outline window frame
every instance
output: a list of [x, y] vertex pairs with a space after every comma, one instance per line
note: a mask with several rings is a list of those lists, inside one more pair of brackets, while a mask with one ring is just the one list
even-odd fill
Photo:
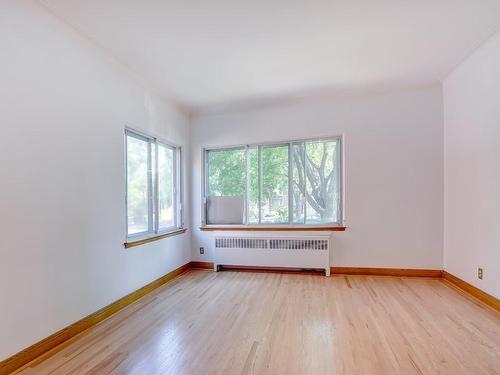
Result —
[[[344, 150], [345, 138], [343, 134], [341, 135], [316, 137], [314, 138], [303, 138], [280, 141], [275, 141], [225, 146], [204, 146], [201, 150], [201, 220], [201, 228], [209, 229], [210, 227], [225, 228], [249, 228], [255, 227], [260, 228], [322, 228], [341, 227], [345, 225], [345, 179]], [[338, 222], [328, 222], [316, 224], [294, 223], [293, 216], [293, 197], [292, 193], [293, 181], [293, 161], [291, 158], [294, 144], [313, 142], [320, 142], [322, 141], [336, 141], [338, 145], [336, 150], [338, 161], [338, 167], [337, 171], [339, 180], [339, 207]], [[208, 177], [209, 172], [208, 159], [208, 152], [220, 150], [245, 150], [245, 176], [244, 182], [245, 190], [244, 199], [245, 215], [243, 224], [225, 224], [207, 223], [207, 204], [209, 189]], [[284, 146], [286, 144], [288, 148], [288, 222], [284, 223], [262, 223], [262, 168], [262, 160], [261, 153], [263, 148], [268, 147]], [[248, 210], [249, 204], [248, 200], [249, 168], [249, 149], [256, 148], [258, 149], [259, 166], [258, 170], [259, 178], [259, 223], [248, 223]]]
[[[182, 147], [171, 142], [165, 141], [160, 138], [126, 126], [124, 133], [124, 148], [125, 192], [125, 244], [135, 241], [139, 241], [157, 237], [162, 237], [170, 233], [174, 233], [184, 228], [183, 201], [182, 149]], [[128, 145], [127, 138], [128, 136], [144, 141], [148, 143], [148, 153], [147, 157], [148, 163], [148, 179], [147, 183], [148, 195], [148, 230], [133, 234], [129, 234], [128, 215]], [[159, 228], [159, 188], [158, 151], [159, 145], [173, 150], [173, 169], [174, 187], [173, 195], [174, 226]], [[153, 158], [153, 146], [154, 148], [154, 161]]]

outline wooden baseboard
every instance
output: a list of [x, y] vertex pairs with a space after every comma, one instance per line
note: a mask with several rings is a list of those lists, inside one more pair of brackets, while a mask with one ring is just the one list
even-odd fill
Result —
[[212, 262], [206, 262], [196, 261], [192, 261], [191, 264], [192, 268], [201, 269], [212, 269], [213, 271], [214, 266]]
[[226, 270], [228, 271], [249, 272], [272, 273], [302, 274], [307, 274], [326, 275], [324, 270], [303, 269], [299, 268], [281, 267], [252, 266], [230, 265], [232, 266], [221, 266], [218, 268], [222, 271]]
[[390, 268], [371, 268], [349, 267], [331, 267], [331, 275], [362, 275], [385, 276], [424, 277], [437, 278], [441, 278], [443, 272], [442, 270], [424, 269], [412, 269]]
[[461, 279], [443, 270], [443, 278], [457, 288], [482, 302], [496, 310], [498, 312], [500, 312], [500, 300], [493, 296], [472, 285]]
[[[331, 267], [331, 275], [362, 275], [385, 276], [394, 276], [421, 277], [440, 278], [444, 275], [442, 270], [424, 269], [411, 269], [389, 268], [371, 268], [349, 267]], [[300, 272], [304, 273], [305, 270], [276, 267], [260, 267], [238, 266], [221, 266], [221, 270], [244, 271], [279, 272]], [[193, 268], [213, 269], [213, 262], [201, 262], [193, 261], [191, 263]], [[319, 273], [313, 271], [307, 273]]]
[[[246, 272], [265, 272], [269, 273], [272, 272], [279, 273], [283, 273], [316, 274], [324, 274], [324, 270], [320, 271], [310, 270], [297, 269], [293, 268], [275, 267], [269, 267], [247, 266], [240, 266], [236, 265], [226, 266], [220, 265], [219, 270]], [[213, 262], [206, 262], [192, 261], [191, 264], [193, 268], [198, 269], [208, 269], [213, 270], [214, 266]]]
[[191, 263], [187, 263], [162, 277], [127, 295], [107, 306], [40, 341], [10, 357], [0, 362], [0, 375], [8, 374], [16, 370], [40, 356], [55, 348], [59, 345], [97, 324], [159, 287], [188, 270], [192, 268]]

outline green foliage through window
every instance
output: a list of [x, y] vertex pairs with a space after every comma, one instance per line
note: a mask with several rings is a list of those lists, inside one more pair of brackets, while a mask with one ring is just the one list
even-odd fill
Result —
[[180, 188], [180, 180], [177, 173], [177, 162], [180, 152], [178, 148], [164, 144], [151, 137], [134, 132], [126, 129], [126, 165], [127, 177], [126, 181], [127, 203], [126, 207], [127, 215], [127, 237], [133, 236], [155, 234], [181, 225], [177, 208], [180, 202], [178, 192]]
[[[244, 214], [243, 223], [252, 224], [323, 224], [341, 223], [341, 186], [340, 139], [334, 138], [266, 145], [212, 150], [206, 150], [206, 190], [207, 198], [214, 197], [231, 197], [235, 209], [234, 202], [241, 202], [241, 210]], [[241, 200], [233, 199], [240, 196]]]

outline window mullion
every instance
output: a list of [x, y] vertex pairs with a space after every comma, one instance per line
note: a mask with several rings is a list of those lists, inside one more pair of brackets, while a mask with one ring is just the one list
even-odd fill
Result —
[[179, 209], [180, 202], [178, 198], [180, 194], [178, 190], [178, 170], [177, 165], [178, 161], [177, 160], [178, 156], [176, 151], [174, 148], [172, 152], [173, 157], [172, 164], [172, 175], [173, 179], [172, 183], [173, 187], [173, 194], [172, 198], [173, 206], [173, 211], [174, 215], [173, 220], [174, 227], [179, 227], [179, 220], [181, 219]]
[[159, 231], [159, 213], [160, 209], [159, 192], [159, 154], [158, 143], [155, 141], [154, 145], [155, 149], [154, 172], [154, 204], [155, 202], [154, 211], [154, 218], [155, 232], [158, 233]]
[[306, 170], [307, 166], [306, 157], [307, 159], [306, 142], [304, 142], [303, 145], [303, 163], [304, 183], [304, 205], [303, 203], [304, 209], [304, 218], [303, 220], [304, 224], [307, 224], [307, 193], [308, 195], [307, 188], [307, 172]]
[[129, 197], [128, 191], [129, 189], [129, 175], [128, 171], [129, 167], [128, 142], [128, 135], [126, 131], [125, 134], [125, 155], [124, 153], [125, 161], [125, 224], [126, 238], [130, 237], [129, 236], [129, 201], [128, 203]]
[[258, 201], [259, 206], [258, 213], [259, 211], [258, 223], [261, 224], [262, 220], [262, 196], [263, 186], [262, 155], [262, 146], [258, 145], [258, 184], [259, 182]]
[[336, 173], [336, 183], [335, 190], [337, 194], [337, 215], [336, 222], [339, 224], [343, 223], [343, 210], [342, 212], [343, 204], [343, 199], [344, 189], [342, 188], [343, 184], [341, 172], [342, 164], [343, 163], [342, 156], [342, 150], [343, 144], [336, 141], [336, 159], [334, 164], [334, 168], [336, 168], [335, 175]]
[[183, 163], [183, 159], [182, 148], [176, 148], [178, 156], [178, 160], [176, 166], [178, 173], [178, 180], [176, 181], [178, 190], [179, 210], [178, 214], [179, 218], [178, 225], [180, 228], [184, 226], [185, 214], [185, 204], [184, 199], [185, 201], [184, 190], [184, 184], [183, 180], [184, 178]]
[[153, 217], [153, 207], [154, 203], [153, 198], [153, 191], [152, 168], [152, 153], [151, 140], [148, 140], [147, 145], [147, 183], [148, 205], [148, 232], [154, 232]]
[[204, 195], [202, 205], [203, 203], [203, 211], [204, 225], [209, 224], [208, 217], [208, 201], [209, 191], [210, 187], [209, 182], [210, 169], [208, 159], [208, 151], [205, 150], [203, 153], [204, 166], [204, 182], [203, 193]]
[[293, 182], [292, 178], [293, 172], [293, 160], [292, 153], [293, 151], [292, 146], [293, 148], [291, 141], [288, 146], [288, 215], [289, 213], [288, 223], [291, 224], [293, 223]]
[[176, 220], [176, 226], [179, 228], [183, 227], [184, 219], [183, 214], [184, 216], [183, 187], [182, 182], [183, 178], [182, 167], [182, 158], [181, 149], [176, 148], [174, 153], [176, 158], [175, 167], [174, 172], [175, 170], [175, 181], [174, 181], [176, 189], [176, 194], [175, 199], [177, 203], [177, 208], [175, 220]]
[[244, 218], [244, 223], [245, 225], [249, 223], [249, 170], [249, 148], [247, 145], [245, 148], [245, 184], [244, 205], [245, 209]]

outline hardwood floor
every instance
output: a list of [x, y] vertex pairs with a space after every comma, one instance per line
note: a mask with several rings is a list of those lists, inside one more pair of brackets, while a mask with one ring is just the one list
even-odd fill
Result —
[[160, 288], [98, 325], [57, 348], [52, 356], [43, 356], [21, 369], [21, 374], [330, 374], [500, 374], [500, 314], [459, 292], [443, 280], [419, 278], [357, 276], [339, 276], [327, 278], [322, 276], [271, 273], [219, 272], [192, 270]]

